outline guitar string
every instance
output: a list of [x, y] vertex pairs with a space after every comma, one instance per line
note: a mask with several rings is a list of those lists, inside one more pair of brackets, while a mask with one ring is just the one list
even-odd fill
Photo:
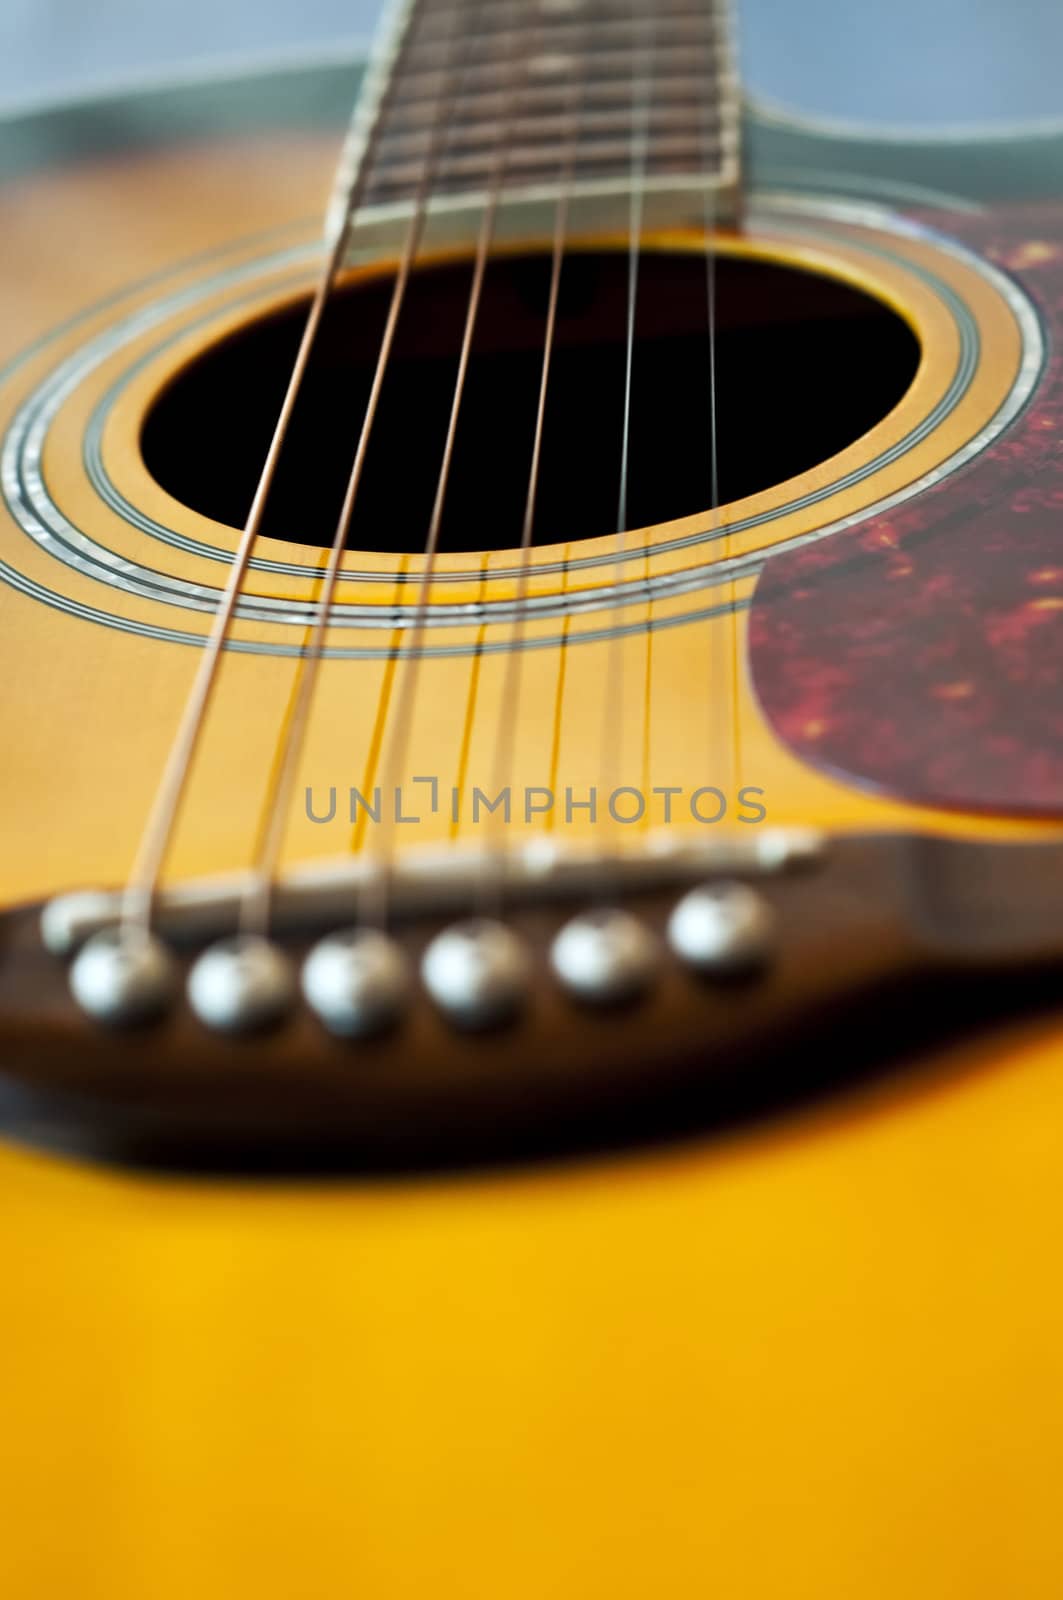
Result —
[[[385, 796], [396, 794], [403, 774], [417, 702], [428, 609], [457, 432], [482, 294], [511, 152], [511, 132], [528, 75], [537, 29], [532, 29], [525, 35], [514, 34], [514, 44], [523, 46], [510, 55], [507, 68], [506, 107], [493, 150], [493, 163], [477, 244], [446, 437], [423, 554], [423, 566], [398, 697], [383, 764], [381, 793]], [[380, 847], [360, 900], [360, 921], [364, 926], [386, 927], [388, 921], [398, 823], [395, 817], [379, 831]]]
[[[492, 788], [493, 797], [512, 787], [523, 680], [525, 607], [529, 582], [548, 390], [555, 346], [559, 298], [576, 160], [583, 129], [586, 78], [578, 74], [576, 53], [572, 53], [566, 119], [570, 127], [559, 165], [559, 189], [555, 208], [543, 350], [529, 475], [522, 524], [519, 568], [515, 590], [515, 617], [505, 664], [496, 730]], [[500, 814], [497, 807], [489, 811], [487, 847], [484, 853], [479, 896], [481, 914], [496, 910], [503, 890], [507, 850], [498, 843], [498, 829], [509, 820], [505, 807]], [[585, 45], [585, 29], [577, 37], [576, 48]]]
[[[598, 801], [614, 792], [619, 783], [619, 769], [623, 758], [625, 638], [622, 629], [623, 585], [626, 574], [630, 481], [631, 422], [638, 285], [654, 98], [656, 27], [656, 12], [650, 11], [641, 19], [645, 48], [634, 53], [632, 83], [632, 131], [630, 157], [630, 196], [628, 221], [627, 284], [622, 435], [617, 514], [617, 561], [612, 636], [609, 642], [600, 744]], [[607, 851], [600, 851], [599, 896], [604, 897], [610, 890], [613, 875], [609, 869]], [[639, 0], [633, 0], [633, 24], [637, 32], [640, 18]]]
[[439, 95], [416, 188], [411, 219], [392, 290], [386, 321], [351, 469], [328, 558], [312, 632], [302, 660], [294, 704], [279, 762], [275, 769], [265, 803], [265, 826], [251, 882], [241, 899], [240, 924], [242, 933], [267, 933], [279, 865], [290, 820], [292, 794], [306, 740], [328, 629], [331, 623], [339, 574], [381, 396], [409, 283], [424, 234], [434, 183], [453, 129], [447, 118], [463, 64], [454, 59], [459, 36], [455, 14], [448, 40], [445, 83]]
[[[726, 726], [730, 728], [730, 740], [724, 739], [724, 766], [728, 788], [726, 792], [728, 810], [741, 792], [741, 679], [743, 666], [738, 603], [738, 580], [732, 569], [726, 581], [728, 647], [722, 699]], [[718, 522], [722, 521], [718, 467], [718, 354], [716, 338], [718, 325], [719, 291], [718, 275], [715, 270], [717, 251], [710, 247], [710, 255], [713, 265], [713, 294], [710, 312], [712, 420], [713, 507]], [[720, 185], [724, 179], [728, 154], [726, 146], [726, 102], [720, 94]], [[729, 521], [723, 524], [722, 559], [730, 570], [734, 535]], [[736, 24], [732, 8], [729, 3], [724, 5], [730, 33], [730, 51], [736, 48]], [[730, 57], [724, 71], [728, 73], [727, 97], [733, 93], [731, 77], [732, 68]], [[718, 205], [721, 190], [719, 185], [712, 192]]]
[[[719, 199], [712, 175], [713, 122], [712, 111], [715, 96], [707, 94], [705, 100], [705, 116], [702, 123], [707, 175], [705, 217], [706, 245], [706, 292], [707, 296], [710, 508], [709, 526], [714, 532], [719, 526], [720, 506], [718, 435], [718, 348], [718, 242], [716, 236], [719, 220]], [[706, 694], [709, 770], [705, 775], [705, 782], [713, 783], [717, 745], [717, 716], [721, 706], [726, 717], [727, 695], [723, 691], [729, 675], [733, 653], [725, 636], [722, 649], [717, 646], [715, 626], [711, 620], [707, 624], [709, 655]], [[729, 556], [730, 527], [723, 529], [724, 560]], [[723, 740], [725, 768], [727, 753], [726, 732]]]
[[[354, 215], [361, 202], [383, 124], [396, 92], [397, 75], [393, 73], [387, 79], [367, 135], [363, 160], [348, 193], [344, 212], [316, 284], [287, 386], [252, 502], [185, 704], [148, 812], [122, 896], [120, 924], [124, 930], [150, 927], [158, 886], [218, 678], [218, 670], [263, 522], [267, 504], [296, 404], [329, 300], [347, 253]], [[422, 10], [412, 7], [402, 38], [409, 38], [421, 19]]]
[[[357, 209], [383, 119], [383, 111], [397, 78], [392, 74], [367, 139], [366, 153], [349, 195], [346, 212], [315, 293], [265, 465], [201, 664], [167, 763], [123, 901], [123, 920], [149, 921], [154, 894], [216, 680], [217, 669], [242, 588], [292, 414], [327, 303], [346, 254], [354, 214]], [[404, 254], [366, 420], [339, 528], [343, 530], [331, 552], [325, 580], [326, 601], [319, 609], [318, 624], [300, 694], [289, 749], [301, 743], [344, 542], [382, 380], [420, 231], [416, 222]], [[622, 541], [626, 532], [631, 386], [635, 308], [650, 105], [642, 102], [639, 135], [633, 142], [633, 188], [629, 254], [628, 322], [619, 524]], [[429, 543], [410, 664], [417, 662], [451, 452], [468, 353], [465, 349]], [[467, 323], [468, 343], [475, 320], [498, 196], [495, 188], [488, 212]], [[270, 870], [248, 895], [245, 911], [247, 921], [256, 925], [268, 917]], [[271, 820], [266, 832], [267, 865], [275, 865], [280, 840]], [[551, 340], [561, 251], [555, 243], [556, 265], [552, 290]], [[282, 784], [288, 794], [295, 762], [282, 762]], [[541, 438], [541, 398], [536, 447], [536, 466]], [[619, 687], [619, 672], [610, 678]]]
[[[738, 620], [738, 579], [732, 567], [733, 524], [728, 521], [724, 541], [724, 556], [730, 571], [728, 582], [728, 620], [730, 626], [732, 681], [732, 705], [730, 709], [730, 724], [732, 728], [732, 787], [736, 804], [743, 788], [741, 745], [741, 676], [744, 664], [741, 648], [741, 632]], [[736, 51], [738, 44], [738, 26], [732, 0], [725, 0], [719, 11], [727, 22], [727, 54], [724, 68], [725, 76], [724, 94], [720, 94], [720, 183], [724, 177], [728, 155], [727, 144], [727, 123], [728, 105], [735, 95]], [[735, 170], [736, 199], [741, 203], [741, 172]], [[714, 408], [714, 427], [716, 427], [716, 408]], [[717, 483], [717, 502], [719, 502], [719, 483]], [[738, 148], [734, 157], [738, 163]]]

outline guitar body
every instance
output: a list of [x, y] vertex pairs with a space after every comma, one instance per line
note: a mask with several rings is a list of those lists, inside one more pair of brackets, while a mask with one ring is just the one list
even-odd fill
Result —
[[[794, 1109], [670, 1143], [511, 1167], [339, 1177], [195, 1177], [100, 1167], [47, 1152], [49, 1126], [21, 1120], [0, 1150], [3, 1589], [14, 1596], [442, 1596], [449, 1600], [674, 1596], [1058, 1595], [1063, 1579], [1056, 1487], [1063, 1464], [1063, 1299], [1055, 1282], [1063, 1115], [1063, 1018], [1048, 1012], [941, 1046]], [[1058, 700], [1063, 602], [1056, 317], [1063, 313], [1063, 135], [958, 143], [878, 142], [749, 113], [747, 218], [720, 238], [726, 259], [819, 274], [892, 308], [919, 340], [918, 368], [895, 405], [827, 459], [730, 501], [723, 519], [698, 506], [629, 535], [536, 544], [513, 784], [557, 790], [552, 833], [579, 838], [592, 824], [559, 796], [585, 797], [599, 770], [611, 664], [620, 659], [629, 699], [616, 771], [631, 790], [674, 785], [682, 830], [704, 837], [707, 810], [764, 807], [768, 822], [856, 833], [919, 831], [998, 841], [1055, 839], [1063, 807]], [[82, 885], [121, 885], [195, 667], [206, 594], [216, 593], [238, 533], [164, 488], [141, 449], [153, 408], [208, 345], [308, 295], [321, 256], [319, 216], [357, 76], [337, 66], [27, 117], [5, 137], [0, 420], [5, 446], [0, 734], [6, 754], [0, 898], [10, 908]], [[246, 864], [325, 553], [270, 532], [223, 670], [166, 874], [176, 882]], [[359, 842], [345, 794], [378, 783], [380, 706], [404, 672], [394, 615], [419, 567], [382, 547], [350, 555], [299, 780], [332, 822], [299, 805], [284, 848], [290, 866]], [[438, 650], [415, 703], [408, 770], [463, 789], [490, 784], [515, 577], [510, 547], [440, 554], [426, 639]], [[417, 842], [460, 845], [477, 829], [445, 802], [418, 810]], [[704, 247], [690, 228], [655, 237], [668, 260]], [[598, 603], [618, 568], [640, 597]], [[539, 233], [510, 249], [550, 249]]]

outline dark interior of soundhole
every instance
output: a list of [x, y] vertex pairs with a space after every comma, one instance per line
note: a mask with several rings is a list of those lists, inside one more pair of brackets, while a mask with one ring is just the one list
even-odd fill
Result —
[[[720, 500], [727, 503], [780, 482], [827, 458], [861, 436], [899, 401], [915, 374], [918, 342], [904, 321], [882, 303], [836, 280], [780, 265], [721, 256], [716, 275], [717, 462]], [[628, 261], [624, 252], [570, 253], [564, 261], [536, 500], [534, 539], [537, 545], [593, 537], [617, 530], [625, 395]], [[542, 364], [551, 262], [544, 256], [496, 258], [488, 269], [457, 430], [439, 547], [472, 552], [520, 544]], [[710, 352], [706, 261], [700, 253], [644, 253], [639, 264], [631, 393], [627, 526], [636, 527], [703, 511], [712, 504]], [[265, 319], [211, 347], [167, 388], [146, 418], [141, 445], [148, 469], [172, 496], [213, 519], [239, 527], [246, 518], [305, 320], [306, 304]], [[419, 269], [409, 287], [385, 381], [348, 544], [354, 548], [402, 553], [422, 550], [438, 480], [471, 281], [471, 263]], [[336, 293], [328, 308], [269, 501], [264, 533], [313, 547], [331, 544], [377, 358], [393, 284], [384, 278]]]

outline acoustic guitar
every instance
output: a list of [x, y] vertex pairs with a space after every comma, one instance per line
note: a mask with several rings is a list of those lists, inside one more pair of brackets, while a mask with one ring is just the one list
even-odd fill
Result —
[[9, 119], [0, 144], [0, 580], [4, 830], [0, 839], [0, 1181], [4, 1226], [0, 1578], [11, 1596], [491, 1597], [1058, 1595], [1062, 1584], [1063, 1300], [1055, 1283], [1063, 1100], [1063, 367], [1063, 133], [877, 138], [743, 106], [725, 0], [404, 0], [364, 72], [344, 62], [144, 93]]

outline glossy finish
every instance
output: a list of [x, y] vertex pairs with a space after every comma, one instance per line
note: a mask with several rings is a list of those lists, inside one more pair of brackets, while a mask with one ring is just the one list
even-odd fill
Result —
[[551, 946], [550, 961], [556, 976], [573, 996], [592, 1005], [617, 1005], [636, 1000], [651, 984], [659, 963], [659, 951], [656, 938], [635, 910], [616, 906], [599, 908], [578, 914], [563, 926]]
[[766, 964], [772, 951], [774, 930], [771, 910], [764, 897], [749, 885], [739, 883], [703, 885], [688, 892], [678, 903], [669, 919], [668, 936], [672, 950], [696, 970], [724, 977], [754, 972]]
[[283, 952], [272, 942], [259, 936], [241, 935], [209, 946], [196, 960], [188, 975], [188, 1002], [197, 1019], [207, 1028], [225, 1034], [254, 1034], [279, 1024], [292, 1009], [295, 987], [291, 966]]
[[161, 941], [142, 928], [123, 929], [119, 927], [100, 931], [83, 946], [71, 964], [70, 985], [75, 999], [87, 1016], [105, 1025], [119, 1027], [136, 1025], [160, 1017], [172, 1002], [176, 987], [176, 967], [169, 952]]
[[[630, 1600], [713, 1591], [737, 1600], [1054, 1597], [1063, 1589], [1057, 1488], [1063, 1468], [1063, 1306], [1057, 1286], [1063, 1075], [1060, 1023], [1050, 1018], [911, 1065], [906, 1073], [768, 1124], [654, 1153], [431, 1181], [221, 1182], [106, 1172], [0, 1147], [2, 1395], [0, 1587], [27, 1600], [66, 1594], [111, 1600], [327, 1597], [343, 1586], [382, 1599]], [[0, 195], [5, 295], [3, 426], [58, 362], [128, 313], [232, 265], [310, 241], [336, 138], [215, 138], [196, 98], [173, 149], [146, 99], [131, 122], [94, 112], [91, 137], [60, 118], [43, 145], [70, 158], [10, 182]], [[4, 515], [1, 556], [20, 581], [2, 592], [3, 739], [8, 763], [0, 880], [6, 903], [120, 877], [194, 665], [190, 648], [145, 636], [144, 624], [193, 631], [203, 618], [158, 600], [131, 601], [37, 546]], [[861, 794], [782, 751], [741, 678], [744, 620], [729, 610], [711, 625], [643, 627], [623, 641], [625, 682], [645, 686], [645, 706], [624, 725], [624, 767], [662, 777], [764, 786], [770, 819], [842, 826], [945, 825], [940, 815]], [[50, 493], [114, 550], [189, 583], [217, 584], [219, 561], [126, 523], [89, 484], [82, 447], [95, 406], [123, 378], [102, 449], [138, 509], [192, 539], [232, 549], [232, 533], [180, 518], [138, 469], [134, 434], [148, 393], [200, 339], [191, 309], [173, 312], [171, 349], [112, 351], [56, 423], [44, 467]], [[227, 659], [217, 711], [172, 869], [176, 875], [231, 868], [248, 836], [296, 668], [292, 657], [239, 654]], [[767, 182], [803, 166], [807, 182], [887, 199], [948, 180], [972, 194], [1063, 190], [1050, 145], [899, 150], [760, 129]], [[523, 776], [544, 785], [560, 769], [581, 796], [599, 767], [604, 651], [529, 652]], [[472, 624], [465, 653], [433, 662], [434, 694], [412, 731], [423, 772], [484, 774], [493, 746], [499, 678]], [[362, 749], [401, 665], [375, 656], [324, 674], [314, 782], [329, 751]], [[1019, 364], [1018, 340], [980, 280], [949, 264], [956, 290], [976, 302], [985, 362], [964, 413], [919, 460], [941, 459], [998, 406]], [[940, 394], [955, 366], [955, 330], [919, 278], [875, 265], [935, 339], [913, 403], [883, 426], [885, 439]], [[258, 568], [258, 596], [306, 599], [314, 576]], [[493, 583], [489, 560], [442, 587], [458, 601], [477, 600]], [[722, 703], [738, 693], [740, 738], [694, 692], [712, 674]], [[330, 830], [307, 822], [293, 830], [292, 859], [327, 852]], [[304, 623], [244, 622], [249, 643], [299, 635]], [[216, 287], [204, 308], [216, 328], [248, 314]], [[104, 155], [117, 130], [154, 138], [155, 149]], [[262, 303], [293, 290], [272, 267], [254, 282]], [[572, 592], [587, 574], [574, 564], [540, 584]], [[374, 589], [390, 605], [409, 590], [386, 570]], [[32, 586], [60, 591], [76, 616], [44, 604]], [[448, 837], [448, 818], [425, 810], [424, 833]], [[677, 601], [655, 599], [654, 624], [669, 622]], [[691, 729], [709, 727], [713, 746], [693, 753]], [[105, 626], [92, 613], [119, 611], [131, 631]], [[282, 545], [270, 557], [294, 565], [306, 552]], [[850, 237], [829, 252], [863, 260]]]
[[360, 1037], [380, 1032], [397, 1023], [406, 1008], [409, 992], [409, 975], [403, 953], [393, 940], [371, 928], [357, 928], [329, 934], [314, 946], [303, 965], [300, 982], [307, 1003], [329, 1031], [342, 1037]]
[[953, 221], [954, 230], [1013, 275], [1040, 308], [1051, 358], [1032, 401], [1006, 433], [955, 475], [907, 504], [806, 550], [784, 555], [769, 565], [755, 596], [751, 624], [751, 667], [760, 703], [779, 735], [810, 765], [919, 802], [989, 812], [1057, 816], [1063, 814], [1063, 745], [1059, 739], [1063, 682], [1063, 569], [1059, 541], [1063, 478], [1058, 442], [1063, 432], [1063, 206], [1054, 204], [997, 210], [989, 217]]
[[422, 957], [421, 972], [426, 989], [447, 1020], [459, 1028], [473, 1030], [488, 1029], [513, 1021], [527, 1002], [532, 988], [529, 959], [520, 937], [509, 923], [485, 918], [471, 918], [443, 929], [430, 941]]

